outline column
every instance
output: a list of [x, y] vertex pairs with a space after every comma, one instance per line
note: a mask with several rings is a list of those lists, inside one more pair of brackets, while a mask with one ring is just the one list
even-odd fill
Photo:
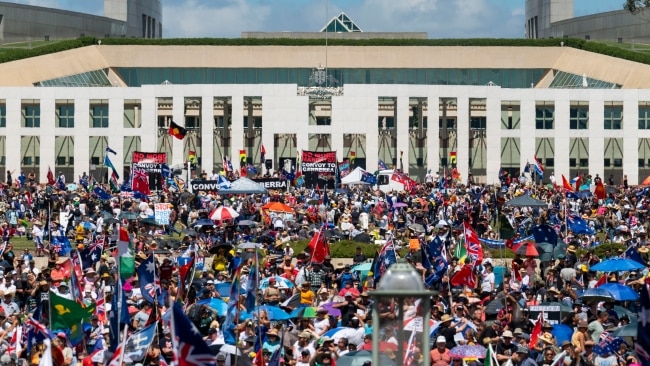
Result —
[[214, 168], [214, 103], [214, 95], [211, 93], [206, 93], [201, 98], [201, 125], [200, 129], [201, 133], [201, 169], [209, 173], [211, 173]]
[[240, 90], [236, 90], [238, 91], [232, 95], [232, 118], [231, 141], [232, 150], [230, 159], [234, 170], [240, 170], [239, 151], [244, 149], [244, 129], [243, 125], [244, 109], [244, 100]]
[[569, 158], [571, 129], [570, 131], [570, 100], [562, 99], [555, 101], [555, 110], [554, 133], [555, 144], [554, 148], [555, 154], [554, 160], [555, 166], [548, 169], [553, 169], [544, 176], [550, 176], [551, 172], [553, 172], [557, 182], [561, 182], [561, 175], [568, 177], [566, 178], [571, 180]]
[[[596, 94], [590, 92], [589, 97], [589, 165], [587, 172], [594, 175], [598, 172], [604, 179], [604, 140], [605, 136], [604, 123], [604, 101], [600, 93]], [[635, 159], [633, 163], [637, 163]]]
[[[498, 177], [501, 165], [501, 134], [502, 130], [501, 123], [501, 97], [489, 97], [489, 95], [499, 95], [496, 93], [487, 92], [488, 97], [486, 100], [486, 155], [487, 159], [486, 172], [486, 179], [485, 183], [490, 184], [494, 184], [499, 182]], [[488, 87], [492, 89], [497, 87]]]
[[[185, 126], [184, 109], [184, 96], [179, 92], [183, 89], [174, 90], [173, 103], [172, 121], [176, 123], [181, 126]], [[176, 138], [173, 138], [173, 149], [172, 164], [175, 165], [179, 164], [184, 164], [186, 158], [184, 148], [184, 140], [180, 140]]]
[[628, 184], [633, 185], [638, 184], [643, 177], [639, 177], [638, 158], [639, 157], [638, 142], [639, 137], [638, 132], [638, 94], [634, 93], [625, 93], [625, 97], [623, 105], [623, 174], [628, 176]]
[[535, 121], [536, 113], [535, 115], [536, 106], [533, 91], [527, 90], [522, 97], [520, 108], [521, 112], [520, 121], [520, 127], [519, 131], [520, 135], [520, 141], [521, 157], [520, 166], [524, 166], [527, 161], [532, 163], [536, 150], [536, 134], [537, 134]]
[[409, 120], [408, 122], [409, 114], [409, 96], [400, 96], [396, 98], [397, 118], [396, 132], [397, 134], [397, 146], [396, 150], [397, 160], [396, 167], [402, 170], [402, 166], [400, 163], [400, 151], [404, 152], [402, 159], [404, 173], [408, 173], [409, 161], [409, 154], [408, 150], [409, 144]]
[[469, 166], [469, 156], [470, 152], [469, 145], [469, 97], [457, 97], [457, 167], [458, 171], [461, 175], [462, 180], [466, 182]]
[[[439, 107], [440, 103], [440, 97], [436, 94], [429, 94], [427, 104], [428, 108], [427, 113], [427, 118], [428, 122], [427, 127], [427, 161], [425, 162], [427, 169], [431, 170], [433, 175], [440, 170], [440, 158], [439, 160], [440, 142], [439, 137], [440, 133], [439, 129], [440, 109]], [[429, 88], [430, 93], [432, 93], [435, 89], [433, 88]]]
[[[74, 112], [75, 126], [74, 131], [67, 131], [68, 129], [56, 129], [60, 135], [74, 135], [74, 149], [75, 159], [73, 181], [77, 181], [77, 177], [81, 175], [83, 171], [88, 172], [90, 163], [88, 149], [89, 151], [90, 119], [90, 99], [86, 98], [76, 98], [74, 102]], [[96, 129], [99, 130], [108, 130], [113, 127], [109, 121], [109, 129]], [[110, 104], [109, 106], [109, 119], [110, 117]], [[54, 112], [50, 114], [54, 117]], [[54, 124], [54, 119], [51, 124]], [[43, 145], [40, 146], [43, 150]], [[40, 121], [43, 123], [43, 119]]]

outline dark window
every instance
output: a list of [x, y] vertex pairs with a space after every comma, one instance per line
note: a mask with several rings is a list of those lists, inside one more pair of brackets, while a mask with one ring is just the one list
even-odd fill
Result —
[[577, 130], [588, 129], [588, 120], [589, 112], [588, 107], [583, 107], [580, 106], [576, 107], [570, 107], [570, 129]]
[[588, 167], [589, 163], [588, 165], [588, 159], [584, 158], [582, 159], [580, 159], [580, 167]]
[[33, 104], [35, 105], [26, 105], [23, 107], [24, 127], [31, 128], [40, 128], [40, 105]]
[[622, 107], [618, 106], [606, 106], [604, 110], [604, 129], [609, 130], [618, 130], [622, 129], [622, 118], [623, 112]]
[[56, 119], [57, 117], [58, 127], [63, 128], [74, 128], [74, 105], [70, 104], [68, 105], [61, 105], [57, 106]]
[[554, 158], [547, 158], [546, 157], [545, 162], [546, 167], [554, 167]]
[[575, 158], [570, 158], [569, 161], [570, 167], [576, 167], [576, 162], [577, 162]]
[[90, 109], [91, 113], [91, 128], [108, 128], [109, 124], [108, 105], [92, 105]]
[[536, 109], [536, 129], [553, 129], [554, 121], [554, 106], [537, 106]]

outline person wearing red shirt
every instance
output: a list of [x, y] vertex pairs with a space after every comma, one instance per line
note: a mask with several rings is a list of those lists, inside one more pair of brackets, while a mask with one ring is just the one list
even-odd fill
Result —
[[164, 258], [163, 263], [163, 264], [159, 266], [159, 277], [161, 281], [164, 280], [170, 281], [174, 270], [174, 266], [172, 263], [170, 258]]

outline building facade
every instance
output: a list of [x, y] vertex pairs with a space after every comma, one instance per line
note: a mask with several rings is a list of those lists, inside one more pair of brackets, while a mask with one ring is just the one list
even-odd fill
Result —
[[[193, 150], [203, 171], [221, 170], [224, 156], [238, 166], [239, 151], [245, 150], [250, 163], [265, 171], [259, 155], [263, 144], [274, 169], [303, 150], [336, 151], [338, 160], [355, 155], [355, 164], [374, 172], [380, 159], [421, 179], [429, 171], [452, 169], [452, 155], [463, 178], [471, 174], [480, 182], [495, 183], [502, 167], [516, 174], [536, 155], [546, 166], [546, 181], [550, 174], [572, 176], [580, 172], [613, 176], [619, 182], [625, 174], [632, 185], [650, 175], [650, 66], [563, 47], [383, 47], [249, 46], [102, 46], [88, 47], [0, 65], [0, 171], [35, 171], [43, 181], [49, 167], [73, 179], [86, 171], [100, 180], [105, 171], [102, 164], [107, 145], [118, 153], [110, 156], [114, 165], [129, 168], [133, 151], [166, 152], [169, 165], [182, 165]], [[181, 141], [166, 133], [171, 120], [188, 128], [188, 135]], [[319, 67], [326, 56], [330, 61], [328, 70]]]

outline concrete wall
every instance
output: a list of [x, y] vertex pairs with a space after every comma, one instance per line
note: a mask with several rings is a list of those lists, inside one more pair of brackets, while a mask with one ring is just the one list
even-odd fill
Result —
[[267, 38], [272, 39], [280, 38], [301, 39], [325, 39], [326, 37], [330, 39], [353, 39], [357, 40], [364, 39], [427, 39], [428, 36], [426, 32], [350, 32], [346, 33], [304, 32], [242, 32], [241, 38], [258, 38], [263, 39]]
[[526, 21], [525, 26], [526, 38], [534, 39], [539, 38], [548, 38], [550, 29], [552, 23], [572, 18], [574, 14], [574, 7], [573, 0], [526, 0], [525, 7], [525, 17]]
[[554, 23], [549, 31], [548, 36], [558, 38], [565, 36], [584, 39], [588, 36], [592, 40], [601, 40], [616, 41], [620, 38], [623, 42], [640, 41], [650, 42], [650, 12], [645, 11], [635, 15], [625, 10], [619, 10], [570, 19]]

